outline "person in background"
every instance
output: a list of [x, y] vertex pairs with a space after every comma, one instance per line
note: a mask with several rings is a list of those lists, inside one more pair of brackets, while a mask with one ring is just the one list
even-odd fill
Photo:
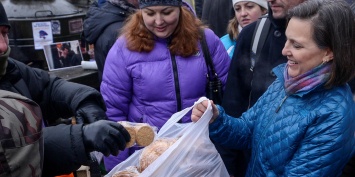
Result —
[[[277, 66], [273, 70], [277, 78], [255, 104], [237, 119], [227, 114], [221, 106], [213, 104], [213, 115], [210, 122], [209, 129], [210, 138], [216, 143], [232, 148], [241, 149], [252, 149], [252, 154], [246, 176], [340, 176], [343, 168], [355, 151], [355, 105], [350, 87], [347, 82], [354, 77], [355, 59], [355, 26], [354, 15], [346, 2], [342, 0], [308, 0], [289, 11], [288, 16], [289, 21], [286, 31], [286, 42], [282, 51], [283, 55], [287, 57], [287, 63]], [[195, 122], [200, 118], [206, 109], [208, 104], [207, 100], [193, 107], [191, 119]]]
[[[117, 155], [119, 150], [123, 150], [130, 137], [127, 131], [120, 124], [107, 120], [105, 104], [100, 93], [96, 89], [86, 86], [74, 83], [68, 82], [60, 78], [50, 76], [47, 71], [29, 67], [23, 63], [9, 57], [10, 51], [8, 34], [11, 26], [8, 21], [6, 13], [2, 4], [0, 2], [0, 89], [19, 94], [32, 100], [40, 106], [42, 115], [40, 125], [44, 124], [43, 133], [43, 138], [44, 144], [38, 148], [44, 148], [42, 176], [52, 176], [70, 173], [77, 170], [82, 165], [88, 165], [91, 161], [88, 154], [93, 151], [98, 151], [107, 156], [110, 154]], [[67, 118], [75, 116], [79, 124], [73, 125], [60, 124], [55, 126], [51, 126], [61, 118]], [[2, 164], [3, 170], [0, 171], [0, 176], [7, 176], [13, 171]], [[15, 157], [25, 161], [29, 160], [26, 155]], [[6, 134], [5, 129], [1, 129], [0, 134]], [[26, 176], [30, 176], [34, 174], [27, 174]], [[19, 167], [14, 170], [21, 170]], [[19, 124], [24, 122], [17, 121]], [[29, 121], [24, 119], [23, 121]]]
[[247, 25], [257, 20], [261, 16], [266, 14], [268, 10], [268, 5], [266, 1], [264, 0], [232, 0], [235, 14], [235, 17], [230, 20], [227, 29], [227, 34], [220, 38], [229, 55], [231, 59], [232, 58], [234, 51], [236, 43], [236, 41], [241, 30]]
[[230, 18], [231, 20], [234, 16], [234, 12], [232, 2], [231, 0], [203, 0], [203, 2], [201, 20], [209, 26], [209, 28], [213, 30], [215, 34], [219, 37], [221, 37], [227, 33], [227, 28]]
[[[342, 177], [353, 177], [355, 173], [355, 155], [353, 155], [353, 156], [346, 165], [343, 170], [343, 172], [341, 176]], [[355, 1], [353, 0], [347, 0], [348, 4], [349, 2], [350, 7], [353, 11], [354, 14], [355, 12]], [[355, 84], [355, 80], [354, 79], [350, 82], [349, 83], [352, 88], [353, 94], [354, 92], [354, 88], [353, 90], [354, 86], [353, 85]], [[355, 100], [355, 97], [354, 98]]]
[[184, 0], [182, 1], [188, 4], [192, 7], [192, 10], [193, 8], [195, 12], [195, 0]]
[[101, 6], [103, 7], [98, 7], [98, 4], [94, 2], [90, 7], [85, 18], [83, 26], [85, 40], [89, 43], [94, 45], [94, 58], [96, 62], [98, 68], [99, 82], [101, 83], [106, 57], [110, 49], [118, 37], [118, 33], [124, 24], [124, 22], [130, 14], [134, 13], [138, 7], [138, 0], [108, 0]]
[[195, 4], [195, 6], [196, 16], [201, 19], [202, 15], [202, 11], [204, 0], [194, 0]]
[[[147, 123], [159, 129], [173, 114], [193, 104], [196, 99], [207, 94], [205, 90], [207, 83], [207, 67], [200, 44], [202, 31], [204, 32], [206, 40], [216, 72], [224, 85], [226, 79], [230, 61], [227, 53], [218, 37], [214, 34], [212, 30], [205, 28], [201, 21], [193, 14], [191, 10], [184, 6], [182, 0], [139, 0], [140, 9], [130, 17], [125, 25], [121, 30], [121, 35], [110, 50], [106, 60], [102, 83], [100, 88], [107, 107], [107, 115], [110, 120], [115, 121], [126, 121], [142, 123]], [[134, 152], [135, 148], [131, 148], [120, 153], [117, 157], [112, 156], [103, 159], [107, 170], [111, 170], [114, 166], [121, 162]], [[192, 121], [187, 114], [181, 121], [183, 123]]]
[[[42, 117], [40, 108], [36, 103], [29, 99], [18, 94], [8, 91], [0, 90], [0, 116], [1, 120], [0, 125], [1, 129], [0, 133], [1, 139], [0, 137], [1, 142], [0, 157], [2, 160], [0, 169], [1, 169], [0, 176], [29, 176], [34, 177], [43, 175], [42, 174], [43, 148], [43, 136]], [[19, 156], [22, 158], [17, 158]]]

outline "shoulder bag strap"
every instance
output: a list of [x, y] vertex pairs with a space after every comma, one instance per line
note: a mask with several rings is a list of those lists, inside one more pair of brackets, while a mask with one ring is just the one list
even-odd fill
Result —
[[260, 54], [260, 52], [266, 40], [270, 26], [271, 23], [267, 16], [263, 16], [262, 18], [257, 21], [256, 28], [255, 28], [252, 40], [251, 51], [251, 67], [250, 69], [252, 72], [255, 65], [255, 61], [259, 58]]
[[212, 76], [217, 77], [217, 74], [214, 68], [214, 67], [210, 54], [207, 44], [205, 34], [203, 29], [201, 29], [201, 35], [202, 39], [200, 41], [205, 60], [208, 70], [208, 75], [209, 79], [212, 79], [211, 75]]

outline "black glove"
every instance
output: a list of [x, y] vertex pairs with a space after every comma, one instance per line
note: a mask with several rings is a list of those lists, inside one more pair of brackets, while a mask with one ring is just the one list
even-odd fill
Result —
[[111, 154], [117, 157], [119, 150], [125, 150], [126, 143], [130, 141], [130, 135], [124, 127], [118, 123], [112, 121], [104, 120], [99, 120], [99, 121], [83, 126], [83, 139], [85, 147], [88, 152], [94, 151], [98, 151], [102, 153], [106, 156]]
[[91, 123], [95, 122], [99, 120], [107, 120], [107, 117], [104, 109], [97, 104], [99, 103], [93, 102], [83, 102], [85, 103], [81, 103], [79, 107], [76, 111], [76, 122], [77, 124], [86, 123]]

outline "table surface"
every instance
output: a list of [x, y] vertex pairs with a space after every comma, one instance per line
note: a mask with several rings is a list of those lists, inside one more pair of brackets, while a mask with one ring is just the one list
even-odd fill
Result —
[[98, 74], [97, 70], [92, 70], [84, 69], [81, 67], [72, 67], [70, 68], [66, 68], [58, 70], [50, 71], [49, 72], [50, 75], [62, 78], [68, 81], [86, 85], [93, 87], [97, 89], [99, 88]]

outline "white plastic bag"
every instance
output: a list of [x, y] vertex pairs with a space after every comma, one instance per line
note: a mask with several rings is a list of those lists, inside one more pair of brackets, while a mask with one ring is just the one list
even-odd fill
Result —
[[[209, 122], [212, 116], [212, 106], [209, 104], [208, 108], [199, 121], [195, 123], [189, 123], [181, 124], [177, 123], [181, 118], [191, 110], [193, 106], [207, 99], [208, 98], [202, 97], [192, 106], [174, 114], [164, 125], [158, 133], [157, 138], [174, 138], [178, 137], [179, 139], [162, 154], [139, 175], [143, 177], [156, 176], [183, 177], [194, 177], [198, 176], [209, 177], [225, 177], [229, 176], [225, 166], [213, 143], [210, 141], [208, 128]], [[139, 166], [139, 157], [143, 149], [138, 151], [137, 151], [126, 160], [118, 165], [108, 173], [105, 177], [110, 177], [116, 172], [121, 171], [130, 166]]]

